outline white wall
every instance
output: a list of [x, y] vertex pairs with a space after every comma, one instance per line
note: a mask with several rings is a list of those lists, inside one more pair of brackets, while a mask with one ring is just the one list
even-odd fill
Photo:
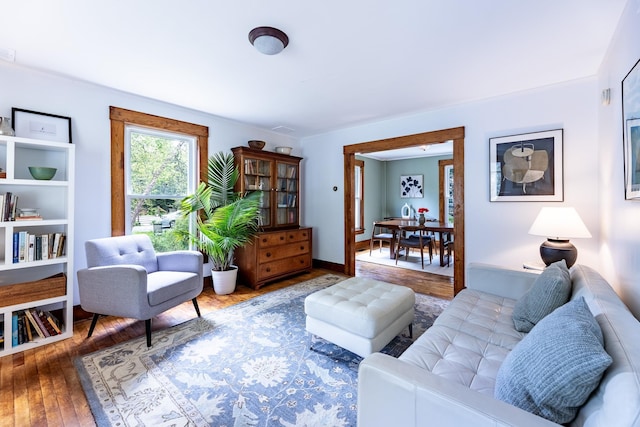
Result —
[[623, 134], [621, 82], [640, 57], [640, 0], [629, 0], [598, 76], [598, 93], [605, 88], [611, 88], [611, 104], [607, 106], [599, 105], [599, 173], [601, 206], [600, 211], [601, 238], [600, 253], [602, 261], [601, 272], [608, 278], [637, 318], [640, 318], [640, 200], [625, 200], [624, 191], [623, 160]]
[[[109, 236], [111, 220], [110, 165], [110, 134], [109, 105], [190, 122], [209, 127], [209, 153], [247, 144], [248, 140], [254, 139], [265, 140], [267, 144], [264, 150], [271, 150], [276, 146], [285, 145], [294, 147], [293, 155], [300, 155], [299, 144], [296, 139], [242, 124], [211, 115], [67, 78], [28, 69], [0, 61], [0, 116], [10, 117], [12, 107], [20, 108], [72, 117], [73, 143], [77, 145], [76, 152], [75, 236], [74, 241], [76, 249], [74, 263], [75, 270], [86, 266], [84, 243], [88, 239]], [[76, 282], [74, 303], [79, 304]]]
[[[306, 222], [314, 226], [314, 258], [337, 263], [344, 263], [343, 222], [343, 146], [351, 144], [460, 126], [465, 126], [465, 186], [466, 262], [477, 261], [520, 267], [524, 261], [539, 261], [539, 246], [543, 238], [526, 234], [541, 206], [552, 205], [575, 206], [594, 238], [573, 240], [579, 251], [578, 262], [599, 267], [598, 252], [599, 231], [598, 198], [597, 118], [599, 94], [595, 77], [516, 94], [348, 128], [302, 139], [302, 152], [307, 161], [305, 177], [323, 177], [305, 182], [303, 201]], [[564, 129], [564, 202], [547, 203], [533, 202], [489, 202], [489, 138], [559, 128]], [[335, 193], [330, 190], [332, 185], [338, 185], [340, 191]]]

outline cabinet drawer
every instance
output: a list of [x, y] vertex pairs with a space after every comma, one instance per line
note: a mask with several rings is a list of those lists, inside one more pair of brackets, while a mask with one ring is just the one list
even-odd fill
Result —
[[283, 231], [284, 232], [268, 233], [263, 233], [258, 236], [258, 246], [262, 248], [264, 247], [268, 247], [276, 245], [280, 245], [285, 243], [287, 239], [287, 233]]
[[259, 266], [258, 278], [259, 280], [270, 277], [311, 267], [311, 258], [309, 254], [305, 254], [263, 264]]
[[309, 239], [309, 230], [307, 229], [300, 229], [298, 230], [294, 230], [286, 231], [286, 238], [287, 242], [308, 241]]
[[269, 248], [259, 249], [258, 262], [263, 263], [290, 257], [307, 253], [309, 252], [309, 241], [302, 241]]

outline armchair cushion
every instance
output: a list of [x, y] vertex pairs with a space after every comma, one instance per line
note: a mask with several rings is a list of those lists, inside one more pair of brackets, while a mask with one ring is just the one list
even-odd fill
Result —
[[523, 332], [528, 332], [541, 320], [550, 313], [567, 302], [569, 299], [571, 291], [571, 281], [569, 271], [564, 260], [561, 260], [550, 265], [541, 273], [527, 293], [520, 298], [516, 303], [513, 312], [513, 319], [516, 330]]
[[158, 270], [158, 264], [155, 252], [150, 239], [145, 235], [139, 234], [137, 235], [128, 235], [92, 240], [85, 242], [85, 248], [88, 267], [128, 264], [139, 265], [144, 267], [149, 274]]
[[147, 278], [147, 292], [149, 305], [154, 306], [163, 303], [186, 293], [194, 291], [198, 284], [196, 273], [175, 271], [160, 271], [149, 274]]

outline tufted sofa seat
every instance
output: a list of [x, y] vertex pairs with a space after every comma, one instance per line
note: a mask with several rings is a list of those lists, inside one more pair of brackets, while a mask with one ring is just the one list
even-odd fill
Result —
[[[471, 264], [467, 271], [467, 289], [461, 291], [427, 331], [421, 336], [397, 359], [380, 353], [374, 353], [363, 360], [359, 366], [358, 393], [358, 426], [363, 427], [389, 425], [414, 426], [549, 426], [558, 424], [494, 398], [497, 373], [506, 357], [527, 334], [515, 329], [512, 314], [517, 301], [537, 279], [536, 273], [481, 264]], [[601, 329], [604, 339], [604, 348], [613, 362], [570, 426], [640, 427], [640, 325], [606, 281], [596, 272], [588, 267], [577, 265], [570, 270], [572, 290], [571, 300], [583, 297]]]

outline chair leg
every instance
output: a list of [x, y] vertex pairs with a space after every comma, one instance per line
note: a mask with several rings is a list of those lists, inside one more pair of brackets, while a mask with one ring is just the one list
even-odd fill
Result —
[[151, 319], [147, 319], [146, 321], [145, 319], [145, 326], [147, 343], [147, 347], [151, 347]]
[[199, 308], [198, 303], [196, 298], [194, 298], [193, 297], [192, 302], [197, 313], [197, 316], [200, 317], [201, 317], [201, 314]]
[[100, 315], [96, 313], [94, 313], [90, 327], [88, 333], [87, 337], [91, 337]]

